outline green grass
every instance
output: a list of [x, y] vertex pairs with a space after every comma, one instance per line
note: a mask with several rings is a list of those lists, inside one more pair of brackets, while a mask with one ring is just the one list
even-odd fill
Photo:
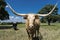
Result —
[[25, 24], [18, 24], [18, 27], [22, 28], [25, 27]]
[[[7, 29], [0, 29], [0, 40], [28, 40], [28, 38], [25, 28], [25, 24], [18, 24], [18, 26], [17, 26], [19, 30], [15, 31], [13, 28]], [[40, 30], [41, 34], [43, 38], [43, 40], [60, 40], [60, 23], [51, 23], [50, 27], [49, 25], [48, 27], [47, 23], [41, 23]]]
[[51, 23], [50, 27], [47, 23], [42, 23], [41, 26], [43, 28], [51, 30], [56, 30], [60, 29], [60, 23]]

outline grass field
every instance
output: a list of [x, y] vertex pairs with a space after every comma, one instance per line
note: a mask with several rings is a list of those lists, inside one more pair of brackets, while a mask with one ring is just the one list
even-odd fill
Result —
[[[12, 28], [2, 29], [0, 29], [0, 40], [28, 40], [28, 37], [25, 29], [25, 25], [23, 24], [18, 24], [18, 29], [20, 29], [16, 31]], [[48, 27], [47, 23], [41, 23], [40, 30], [41, 34], [43, 38], [42, 40], [60, 40], [60, 23], [51, 23], [50, 27], [49, 25]]]

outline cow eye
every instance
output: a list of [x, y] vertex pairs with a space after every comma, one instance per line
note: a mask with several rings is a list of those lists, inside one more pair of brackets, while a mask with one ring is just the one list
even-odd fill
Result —
[[24, 16], [24, 19], [27, 19], [27, 16]]
[[36, 14], [35, 19], [39, 19], [39, 18]]

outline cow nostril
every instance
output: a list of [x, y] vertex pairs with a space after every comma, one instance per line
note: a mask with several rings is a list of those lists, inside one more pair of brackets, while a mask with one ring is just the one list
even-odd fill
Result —
[[29, 26], [29, 30], [32, 30], [33, 26]]

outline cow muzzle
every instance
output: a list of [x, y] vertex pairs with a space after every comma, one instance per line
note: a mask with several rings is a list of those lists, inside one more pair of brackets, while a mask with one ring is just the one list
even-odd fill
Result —
[[34, 26], [29, 26], [29, 30], [33, 30], [34, 28]]

